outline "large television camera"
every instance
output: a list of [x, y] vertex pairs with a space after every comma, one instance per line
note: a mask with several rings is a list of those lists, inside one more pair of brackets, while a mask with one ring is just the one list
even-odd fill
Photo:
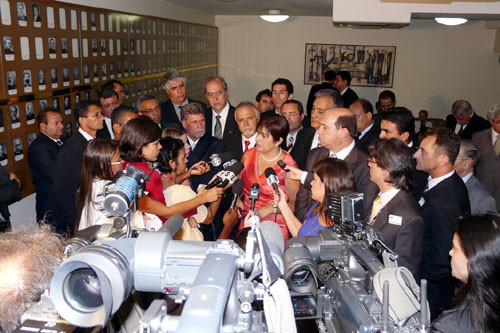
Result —
[[290, 288], [296, 320], [315, 319], [321, 332], [427, 332], [429, 327], [426, 288], [427, 281], [423, 280], [421, 291], [408, 270], [404, 268], [397, 268], [397, 255], [386, 246], [373, 228], [363, 222], [363, 194], [346, 191], [327, 195], [328, 217], [334, 221], [333, 230], [321, 230], [317, 236], [292, 238], [287, 242], [284, 254], [285, 270], [284, 278]]

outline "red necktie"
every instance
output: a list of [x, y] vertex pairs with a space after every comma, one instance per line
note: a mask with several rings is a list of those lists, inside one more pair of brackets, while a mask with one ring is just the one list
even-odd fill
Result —
[[244, 144], [245, 142], [245, 147], [244, 151], [245, 153], [248, 149], [250, 144], [250, 141], [249, 140], [245, 140]]

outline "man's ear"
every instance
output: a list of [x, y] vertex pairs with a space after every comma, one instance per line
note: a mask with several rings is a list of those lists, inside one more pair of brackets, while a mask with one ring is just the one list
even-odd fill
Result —
[[369, 121], [370, 123], [373, 119], [373, 113], [371, 112], [367, 112], [365, 115]]
[[438, 160], [438, 164], [441, 166], [448, 164], [450, 161], [449, 156], [444, 154], [439, 154], [437, 160]]
[[410, 133], [408, 132], [403, 132], [405, 133], [401, 134], [403, 138], [404, 143], [405, 142], [409, 141], [410, 137]]
[[292, 92], [290, 95], [289, 93], [288, 100], [292, 100], [294, 95]]

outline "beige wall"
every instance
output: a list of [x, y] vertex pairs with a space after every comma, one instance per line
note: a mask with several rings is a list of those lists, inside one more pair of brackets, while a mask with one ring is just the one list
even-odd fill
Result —
[[[468, 99], [479, 114], [485, 115], [486, 110], [494, 104], [500, 102], [500, 66], [498, 62], [498, 54], [493, 53], [495, 29], [485, 29], [485, 22], [471, 23], [457, 27], [446, 27], [429, 20], [414, 20], [410, 26], [400, 29], [368, 30], [364, 29], [334, 28], [329, 17], [299, 17], [282, 24], [265, 23], [260, 18], [247, 16], [216, 16], [215, 22], [219, 29], [219, 72], [228, 81], [231, 102], [235, 104], [243, 100], [254, 100], [256, 94], [259, 90], [270, 87], [272, 80], [281, 76], [291, 79], [295, 88], [295, 97], [305, 104], [311, 86], [303, 84], [305, 42], [322, 43], [389, 45], [397, 45], [393, 92], [397, 93], [398, 105], [406, 106], [416, 112], [421, 109], [429, 109], [431, 117], [444, 117], [449, 111], [452, 101], [462, 98]], [[354, 87], [359, 96], [374, 102], [382, 88]]]
[[141, 15], [147, 15], [195, 23], [214, 25], [215, 16], [173, 4], [167, 2], [163, 0], [59, 0], [59, 1], [99, 8], [111, 9]]

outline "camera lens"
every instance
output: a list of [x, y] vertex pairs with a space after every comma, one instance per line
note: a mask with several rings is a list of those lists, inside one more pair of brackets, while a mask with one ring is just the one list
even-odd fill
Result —
[[96, 274], [92, 269], [82, 268], [83, 269], [78, 269], [71, 273], [65, 282], [65, 286], [64, 287], [66, 291], [65, 295], [71, 298], [71, 303], [85, 310], [85, 309], [90, 310], [103, 305], [103, 301], [101, 293], [101, 286], [98, 278]]

